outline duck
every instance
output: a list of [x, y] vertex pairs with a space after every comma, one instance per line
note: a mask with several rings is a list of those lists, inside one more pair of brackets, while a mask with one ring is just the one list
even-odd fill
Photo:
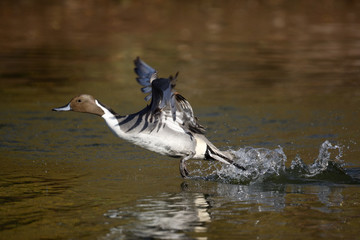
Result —
[[134, 61], [136, 77], [137, 82], [142, 86], [141, 91], [146, 94], [145, 101], [149, 103], [141, 110], [135, 113], [126, 115], [120, 115], [110, 108], [89, 94], [82, 94], [74, 97], [64, 106], [52, 109], [53, 111], [60, 112], [72, 111], [76, 112], [87, 113], [102, 117], [112, 132], [118, 137], [148, 150], [164, 155], [175, 158], [180, 158], [180, 162], [179, 166], [180, 174], [183, 178], [189, 178], [189, 172], [186, 167], [186, 161], [191, 159], [212, 160], [233, 166], [241, 170], [245, 170], [245, 168], [234, 161], [234, 156], [228, 151], [221, 151], [205, 137], [205, 128], [198, 121], [189, 102], [175, 90], [176, 81], [178, 77], [178, 73], [167, 78], [159, 78], [156, 70], [137, 57]]

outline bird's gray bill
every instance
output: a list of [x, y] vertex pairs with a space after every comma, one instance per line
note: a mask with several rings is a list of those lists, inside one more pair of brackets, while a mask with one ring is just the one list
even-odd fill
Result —
[[70, 103], [62, 107], [57, 108], [53, 108], [52, 111], [71, 111], [72, 110], [70, 106]]

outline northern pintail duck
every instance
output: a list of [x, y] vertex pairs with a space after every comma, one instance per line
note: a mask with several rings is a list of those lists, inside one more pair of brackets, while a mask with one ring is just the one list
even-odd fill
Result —
[[156, 70], [149, 66], [139, 58], [134, 61], [135, 65], [135, 71], [138, 76], [136, 79], [138, 83], [142, 85], [141, 91], [148, 94], [145, 98], [146, 102], [151, 99], [151, 103], [139, 112], [124, 116], [118, 114], [108, 107], [90, 95], [84, 94], [75, 97], [65, 106], [53, 109], [53, 111], [73, 111], [94, 114], [102, 117], [106, 122], [109, 127], [117, 136], [134, 144], [155, 152], [172, 157], [181, 158], [180, 163], [180, 172], [182, 177], [188, 177], [185, 161], [192, 159], [216, 160], [226, 164], [230, 164], [240, 169], [244, 170], [244, 168], [233, 161], [233, 155], [225, 151], [221, 151], [212, 144], [204, 135], [205, 131], [204, 127], [199, 124], [197, 119], [194, 115], [191, 105], [185, 98], [174, 90], [177, 73], [175, 77], [163, 78], [158, 78]]

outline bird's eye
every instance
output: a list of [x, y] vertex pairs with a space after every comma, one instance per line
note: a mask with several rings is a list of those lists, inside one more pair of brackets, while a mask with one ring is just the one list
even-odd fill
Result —
[[80, 99], [78, 99], [77, 102], [80, 103], [83, 101]]

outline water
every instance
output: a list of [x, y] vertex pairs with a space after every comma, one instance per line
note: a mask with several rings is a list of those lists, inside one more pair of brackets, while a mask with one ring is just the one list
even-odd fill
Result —
[[[358, 16], [360, 5], [354, 1], [304, 1], [296, 3], [285, 1], [210, 1], [188, 2], [180, 1], [145, 3], [138, 1], [93, 1], [86, 4], [76, 0], [43, 2], [18, 0], [0, 2], [0, 99], [1, 118], [0, 127], [0, 239], [254, 239], [354, 239], [359, 235], [360, 169], [359, 129], [360, 109], [360, 20]], [[191, 102], [195, 113], [207, 128], [207, 136], [216, 145], [235, 154], [238, 162], [247, 167], [246, 172], [210, 161], [188, 161], [188, 167], [192, 178], [184, 180], [179, 176], [178, 160], [158, 155], [131, 145], [113, 136], [101, 118], [84, 114], [51, 112], [51, 108], [64, 105], [72, 96], [88, 92], [123, 115], [142, 109], [145, 103], [135, 79], [132, 62], [139, 55], [163, 76], [180, 73], [176, 89]]]
[[[301, 184], [326, 182], [328, 184], [359, 184], [359, 176], [353, 174], [357, 174], [358, 168], [353, 168], [348, 170], [343, 167], [347, 164], [341, 159], [342, 155], [342, 147], [336, 145], [332, 145], [329, 141], [325, 141], [319, 149], [319, 154], [312, 164], [306, 164], [298, 154], [291, 162], [290, 166], [286, 167], [287, 157], [283, 150], [280, 146], [273, 150], [265, 148], [260, 148], [246, 147], [235, 151], [230, 150], [235, 157], [234, 161], [245, 168], [245, 171], [240, 170], [233, 166], [218, 164], [218, 168], [214, 163], [207, 169], [203, 167], [203, 162], [198, 162], [196, 168], [190, 173], [192, 179], [201, 179], [211, 181], [216, 181], [233, 184], [256, 184], [273, 182], [278, 183], [292, 183]], [[337, 155], [332, 158], [331, 150], [338, 150]]]

